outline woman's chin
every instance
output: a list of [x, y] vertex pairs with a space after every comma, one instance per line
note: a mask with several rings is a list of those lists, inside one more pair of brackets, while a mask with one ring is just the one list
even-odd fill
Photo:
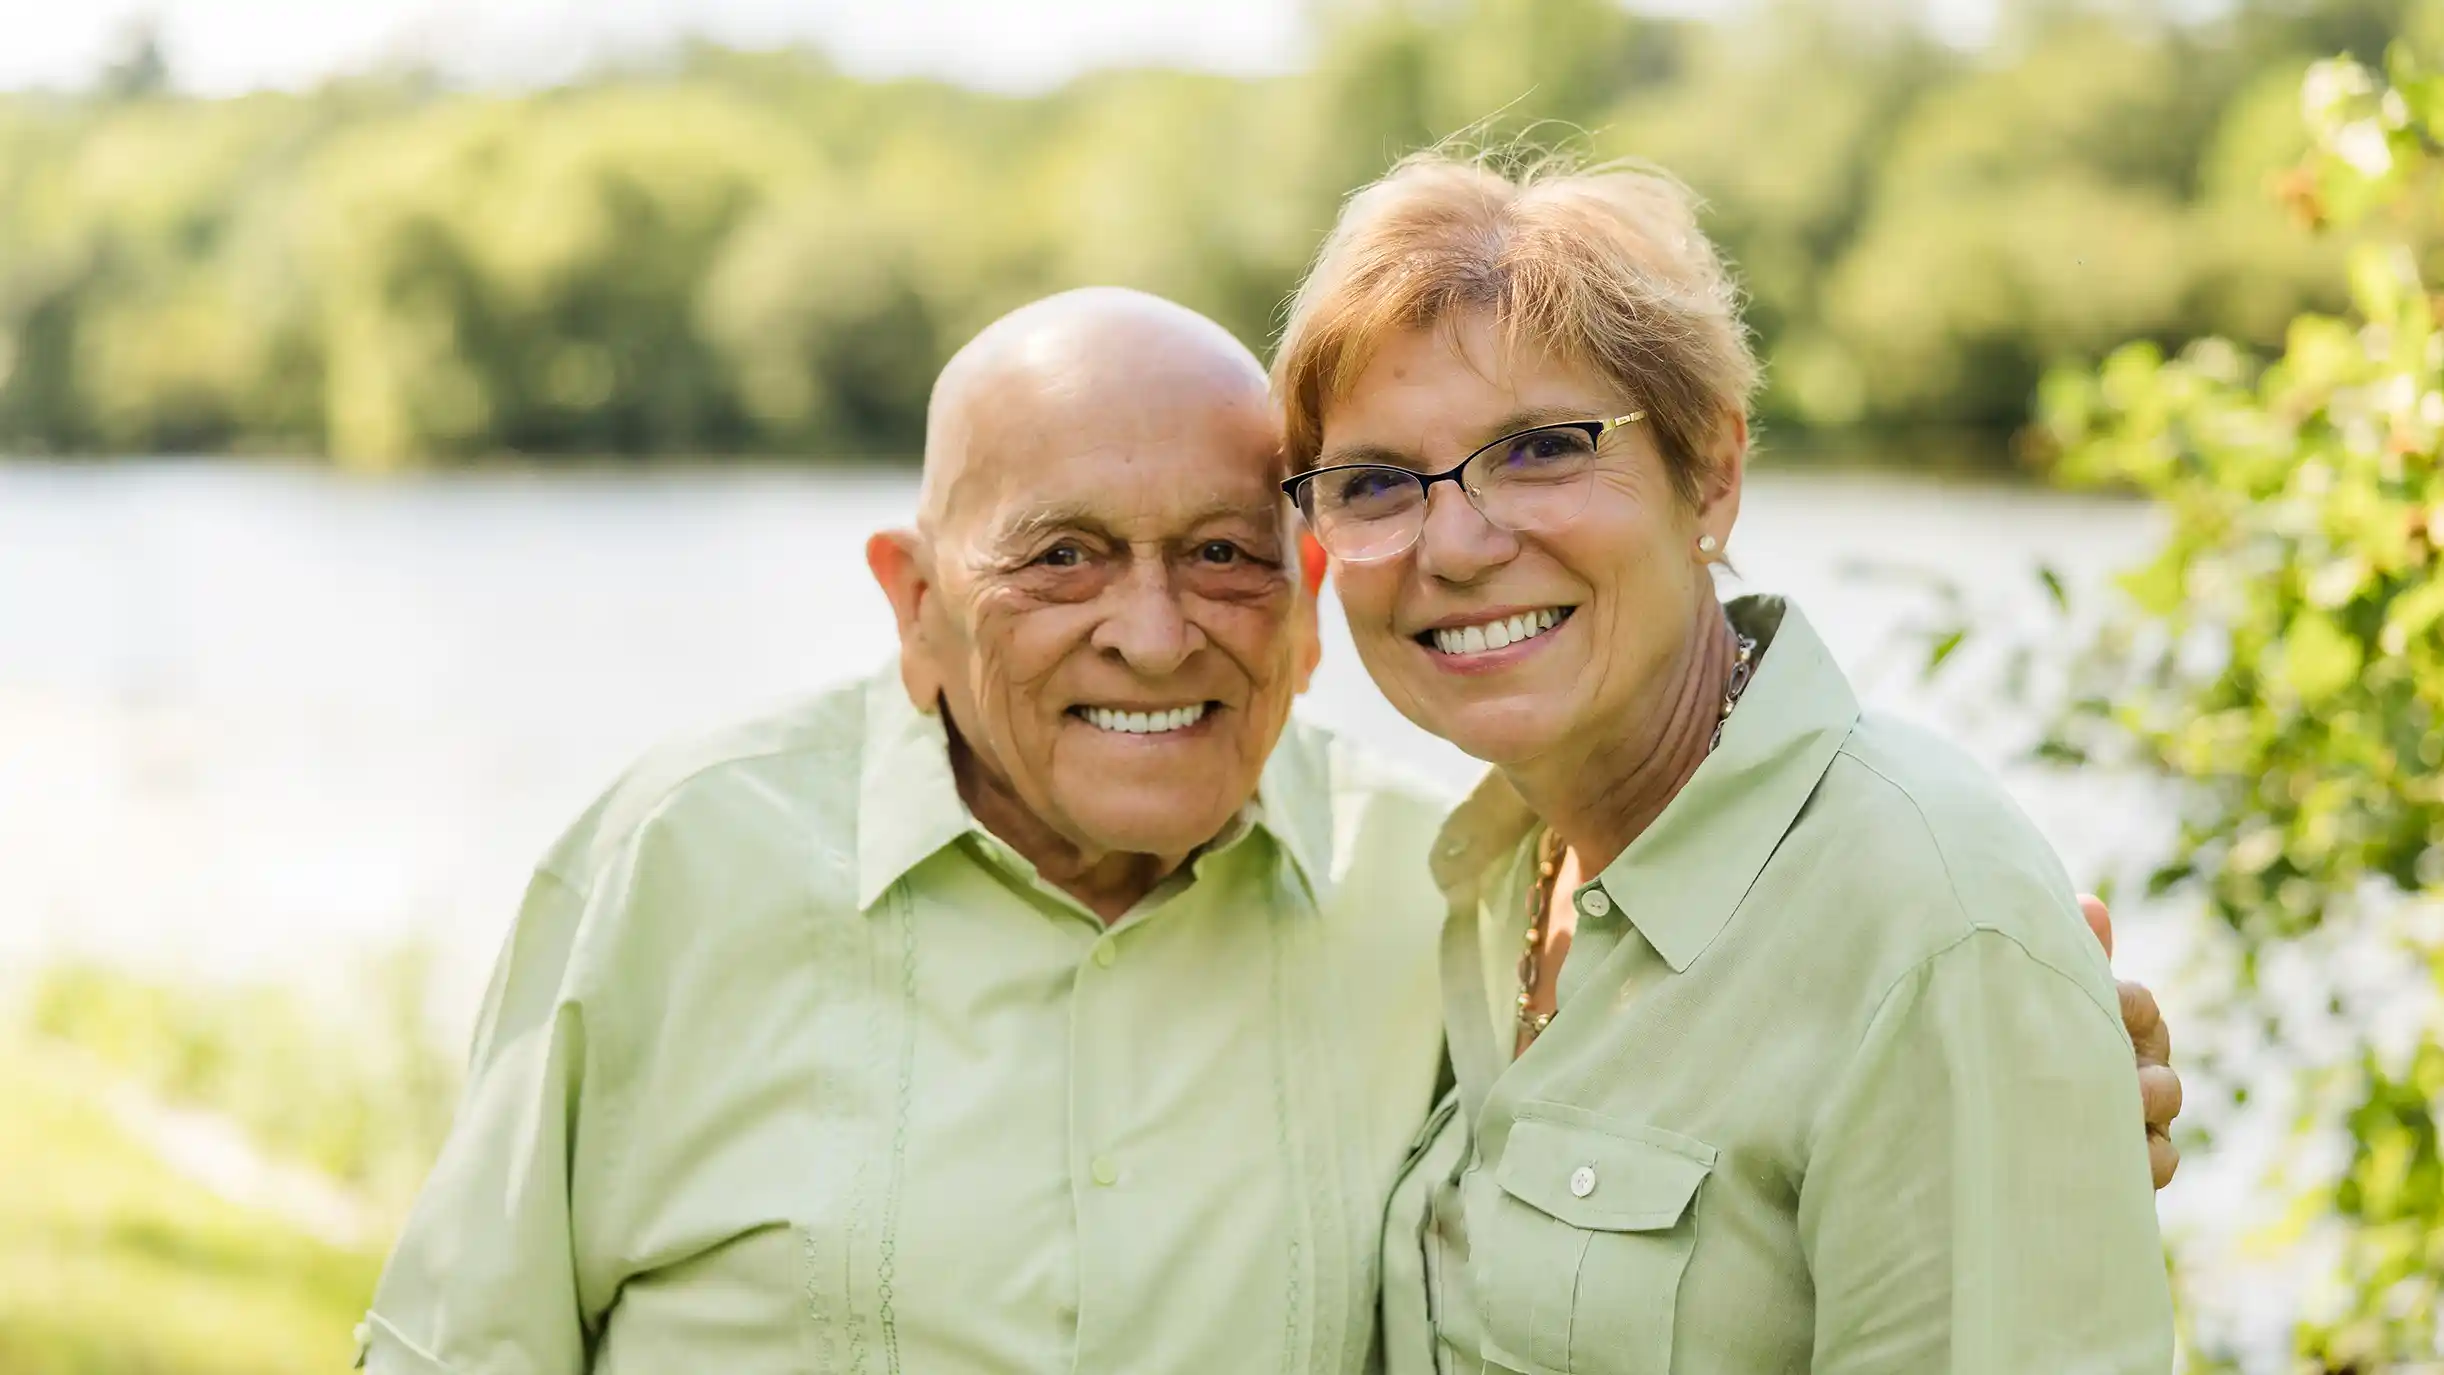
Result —
[[1421, 726], [1477, 760], [1498, 767], [1543, 756], [1559, 746], [1562, 740], [1552, 715], [1525, 704], [1514, 701], [1495, 704], [1474, 704], [1454, 711], [1433, 714], [1434, 719], [1411, 718]]

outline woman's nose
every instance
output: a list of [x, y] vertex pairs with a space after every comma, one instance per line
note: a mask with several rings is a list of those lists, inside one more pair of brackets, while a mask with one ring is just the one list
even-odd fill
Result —
[[1519, 546], [1515, 535], [1491, 523], [1455, 484], [1441, 486], [1429, 494], [1427, 508], [1415, 546], [1418, 570], [1441, 581], [1463, 584], [1472, 582], [1515, 557]]

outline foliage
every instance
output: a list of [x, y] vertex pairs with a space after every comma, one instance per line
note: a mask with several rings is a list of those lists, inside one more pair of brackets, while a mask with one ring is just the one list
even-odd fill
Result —
[[437, 1048], [426, 998], [428, 963], [422, 952], [406, 948], [369, 963], [337, 1006], [310, 1005], [296, 988], [281, 985], [221, 986], [190, 980], [151, 979], [100, 964], [63, 964], [41, 972], [26, 996], [26, 1023], [38, 1043], [71, 1046], [166, 1099], [228, 1116], [265, 1148], [337, 1178], [397, 1210], [422, 1180], [447, 1130], [458, 1080], [457, 1065]]
[[0, 1034], [0, 1232], [0, 1369], [18, 1375], [297, 1375], [341, 1369], [348, 1358], [350, 1329], [371, 1296], [380, 1254], [336, 1249], [218, 1200], [176, 1176], [117, 1128], [58, 1056]]
[[2329, 300], [2329, 252], [2267, 206], [2261, 184], [2303, 146], [2289, 88], [2309, 55], [2379, 46], [2402, 0], [2125, 0], [2109, 5], [2016, 0], [1994, 45], [1969, 52], [1929, 38], [1903, 0], [1776, 0], [1720, 24], [1637, 16], [1610, 0], [1344, 0], [1320, 5], [1312, 70], [1262, 81], [1154, 71], [1095, 74], [1037, 98], [992, 96], [927, 82], [852, 80], [808, 54], [693, 51], [538, 93], [456, 93], [412, 76], [362, 77], [311, 92], [208, 101], [177, 96], [142, 50], [93, 93], [0, 97], [0, 449], [60, 453], [283, 449], [372, 469], [500, 454], [909, 453], [933, 371], [959, 339], [1003, 309], [1053, 288], [1097, 281], [1144, 287], [1206, 310], [1259, 347], [1341, 196], [1407, 149], [1466, 128], [1496, 141], [1520, 130], [1673, 167], [1713, 201], [1712, 225], [1745, 271], [1772, 380], [1764, 417], [1783, 432], [1891, 447], [1920, 431], [1964, 433], [1989, 452], [2020, 423], [2040, 369], [2138, 335], [2166, 341], [2214, 331], [2269, 345], [2293, 312]]
[[[2444, 897], [2444, 367], [2429, 249], [2444, 190], [2443, 6], [2427, 0], [2378, 72], [2349, 59], [2317, 63], [2304, 83], [2311, 156], [2287, 188], [2295, 207], [2351, 238], [2348, 314], [2299, 316], [2270, 363], [2214, 338], [2167, 358], [2154, 343], [2129, 344], [2096, 371], [2051, 378], [2042, 411], [2069, 475], [2137, 486], [2162, 504], [2170, 530], [2155, 560], [2124, 579], [2130, 610], [2093, 647], [2091, 695], [2067, 733], [2090, 751], [2123, 743], [2184, 784], [2190, 806], [2156, 886], [2198, 893], [2241, 950], [2242, 1009], [2267, 1020], [2278, 1050], [2299, 1050], [2312, 1019], [2342, 1031], [2340, 1063], [2299, 1054], [2305, 1138], [2338, 1132], [2348, 1148], [2337, 1177], [2308, 1185], [2300, 1213], [2339, 1238], [2338, 1261], [2298, 1343], [2307, 1369], [2365, 1371], [2411, 1367], [2444, 1347]], [[2304, 1011], [2260, 979], [2273, 965], [2300, 955], [2326, 968], [2331, 1005]], [[2392, 971], [2392, 980], [2345, 977], [2352, 960]]]

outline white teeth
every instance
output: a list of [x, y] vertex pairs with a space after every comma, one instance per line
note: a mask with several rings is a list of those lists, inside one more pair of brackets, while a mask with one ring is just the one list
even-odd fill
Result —
[[1101, 729], [1120, 733], [1147, 734], [1165, 733], [1186, 728], [1201, 720], [1207, 709], [1206, 704], [1199, 704], [1155, 712], [1117, 710], [1090, 706], [1079, 708], [1080, 714], [1091, 724]]
[[1435, 649], [1446, 654], [1472, 654], [1505, 648], [1548, 631], [1564, 617], [1563, 609], [1556, 607], [1518, 615], [1485, 624], [1434, 630], [1431, 635]]

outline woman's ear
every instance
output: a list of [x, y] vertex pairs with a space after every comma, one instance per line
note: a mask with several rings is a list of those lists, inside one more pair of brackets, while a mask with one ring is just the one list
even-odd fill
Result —
[[926, 600], [934, 594], [923, 536], [912, 530], [887, 530], [872, 535], [866, 543], [867, 565], [892, 606], [900, 640], [900, 674], [912, 704], [921, 712], [934, 713], [940, 700], [942, 679], [922, 623]]
[[1746, 414], [1735, 409], [1718, 425], [1704, 467], [1699, 493], [1698, 524], [1701, 536], [1711, 536], [1716, 550], [1727, 549], [1739, 514], [1750, 435]]

